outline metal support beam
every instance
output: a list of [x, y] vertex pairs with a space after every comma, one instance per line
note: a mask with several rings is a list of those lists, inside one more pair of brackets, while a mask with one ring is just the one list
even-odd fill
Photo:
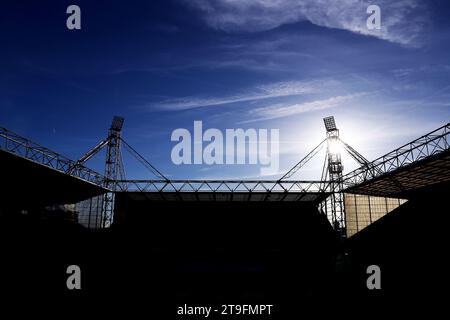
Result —
[[322, 149], [326, 139], [325, 139], [321, 142], [310, 152], [293, 167], [283, 176], [278, 180], [281, 181], [287, 179], [291, 177], [302, 167], [318, 153]]
[[347, 189], [374, 179], [388, 174], [403, 167], [407, 166], [424, 159], [444, 152], [449, 149], [450, 141], [450, 123], [449, 123], [431, 132], [380, 157], [366, 165], [364, 165], [357, 169], [349, 173], [344, 176], [344, 184]]
[[170, 184], [165, 180], [119, 180], [117, 183], [117, 191], [158, 192], [225, 192], [229, 193], [238, 192], [245, 192], [252, 193], [259, 192], [263, 193], [278, 192], [305, 192], [328, 193], [332, 192], [330, 181], [307, 181], [293, 180], [285, 181], [263, 180], [170, 180]]
[[343, 196], [342, 192], [343, 188], [343, 167], [341, 157], [339, 131], [336, 126], [334, 117], [328, 117], [324, 119], [325, 129], [326, 127], [327, 155], [325, 161], [327, 161], [327, 165], [328, 179], [331, 183], [331, 187], [333, 192], [329, 198], [327, 199], [325, 204], [328, 218], [332, 223], [335, 230], [342, 236], [346, 235], [345, 228], [345, 216]]
[[121, 130], [123, 125], [124, 119], [116, 116], [113, 120], [107, 139], [108, 142], [106, 146], [107, 150], [105, 168], [105, 179], [104, 186], [113, 192], [111, 192], [104, 194], [102, 225], [104, 227], [109, 227], [112, 223], [114, 211], [114, 202], [115, 192], [117, 188], [117, 181], [125, 179], [124, 174], [121, 152]]
[[58, 171], [94, 184], [98, 186], [103, 186], [104, 177], [100, 174], [72, 160], [21, 136], [5, 128], [0, 127], [0, 150], [4, 151], [29, 160], [39, 164]]

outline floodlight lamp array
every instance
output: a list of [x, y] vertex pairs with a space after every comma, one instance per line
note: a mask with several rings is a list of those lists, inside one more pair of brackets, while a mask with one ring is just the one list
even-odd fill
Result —
[[327, 132], [333, 131], [337, 129], [334, 117], [332, 116], [330, 116], [323, 119]]

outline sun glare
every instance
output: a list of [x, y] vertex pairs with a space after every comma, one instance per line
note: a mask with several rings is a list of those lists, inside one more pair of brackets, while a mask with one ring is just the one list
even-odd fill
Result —
[[329, 141], [329, 146], [328, 144], [329, 150], [329, 152], [332, 154], [342, 154], [343, 148], [342, 144], [339, 140], [335, 139], [333, 139]]

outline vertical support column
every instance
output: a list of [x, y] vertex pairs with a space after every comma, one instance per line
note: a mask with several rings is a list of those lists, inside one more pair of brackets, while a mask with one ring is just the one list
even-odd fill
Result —
[[105, 194], [104, 197], [102, 212], [102, 227], [105, 228], [110, 226], [113, 221], [114, 209], [115, 193], [117, 189], [117, 178], [121, 171], [122, 164], [121, 149], [121, 130], [124, 122], [124, 118], [115, 116], [113, 120], [108, 136], [107, 150], [105, 168], [105, 180], [104, 187], [112, 191]]
[[341, 143], [339, 137], [339, 131], [336, 126], [334, 117], [323, 118], [326, 130], [327, 140], [327, 150], [328, 170], [332, 191], [333, 192], [330, 198], [331, 206], [331, 220], [334, 228], [343, 238], [346, 235], [345, 222], [344, 201], [343, 196], [343, 167], [341, 157]]

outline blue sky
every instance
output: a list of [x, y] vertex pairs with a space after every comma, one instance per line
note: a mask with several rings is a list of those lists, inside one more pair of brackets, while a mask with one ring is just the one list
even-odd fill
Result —
[[[324, 138], [323, 117], [334, 114], [343, 139], [370, 160], [448, 122], [450, 111], [450, 7], [449, 1], [381, 0], [376, 3], [381, 9], [381, 31], [369, 31], [366, 27], [368, 1], [362, 0], [283, 0], [273, 1], [261, 0], [77, 1], [10, 1], [3, 3], [0, 15], [0, 124], [75, 160], [105, 136], [113, 115], [125, 116], [124, 138], [170, 178], [259, 178], [259, 165], [204, 166], [171, 164], [170, 152], [175, 143], [169, 140], [172, 131], [178, 128], [193, 129], [193, 120], [202, 120], [205, 128], [271, 128], [280, 130], [280, 173], [287, 170]], [[66, 29], [66, 8], [71, 4], [80, 5], [82, 30]], [[319, 179], [322, 162], [322, 154], [296, 177], [300, 179]], [[131, 178], [153, 178], [126, 156], [127, 175]], [[89, 165], [100, 172], [102, 159], [98, 156]], [[343, 157], [346, 171], [355, 167], [353, 160]]]

